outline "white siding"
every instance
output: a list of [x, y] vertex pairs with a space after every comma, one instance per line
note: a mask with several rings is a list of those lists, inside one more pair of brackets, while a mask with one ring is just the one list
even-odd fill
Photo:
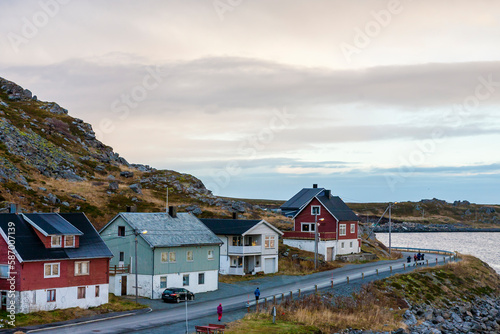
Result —
[[47, 302], [47, 289], [34, 290], [26, 291], [16, 292], [16, 313], [27, 313], [39, 311], [48, 311], [58, 309], [62, 309], [74, 307], [78, 307], [86, 309], [90, 307], [95, 307], [104, 304], [108, 302], [108, 284], [99, 284], [99, 297], [95, 297], [95, 285], [90, 285], [86, 286], [86, 297], [81, 299], [77, 299], [78, 293], [78, 287], [72, 287], [56, 288], [56, 300], [53, 302]]
[[[333, 259], [337, 255], [341, 255], [355, 253], [360, 253], [360, 248], [358, 239], [342, 239], [337, 242], [337, 240], [327, 241], [320, 241], [318, 244], [318, 253], [326, 259], [327, 253], [327, 248], [333, 247]], [[283, 239], [283, 243], [290, 246], [312, 252], [314, 252], [314, 240], [305, 240], [287, 239]], [[344, 243], [344, 248], [340, 247], [342, 242]], [[350, 247], [350, 242], [354, 243], [351, 249]]]

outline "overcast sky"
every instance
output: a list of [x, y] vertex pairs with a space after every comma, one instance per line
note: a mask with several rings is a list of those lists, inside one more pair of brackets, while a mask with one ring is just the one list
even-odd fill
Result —
[[466, 199], [478, 203], [500, 203], [500, 119], [500, 1], [409, 1], [283, 1], [218, 0], [186, 1], [113, 1], [51, 0], [29, 1], [2, 0], [0, 4], [0, 75], [29, 89], [42, 100], [56, 101], [72, 115], [92, 124], [98, 138], [129, 161], [193, 174], [201, 179], [215, 194], [243, 198], [287, 199], [304, 187], [317, 183], [349, 202], [377, 202], [415, 200], [435, 197], [449, 201]]

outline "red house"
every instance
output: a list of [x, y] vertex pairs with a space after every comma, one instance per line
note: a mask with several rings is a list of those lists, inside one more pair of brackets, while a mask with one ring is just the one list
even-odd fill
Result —
[[331, 191], [323, 188], [318, 188], [315, 183], [312, 188], [304, 188], [284, 204], [281, 206], [282, 214], [286, 216], [294, 218], [294, 227], [293, 232], [284, 232], [283, 239], [284, 244], [309, 251], [314, 252], [315, 248], [315, 234], [317, 225], [319, 238], [318, 247], [318, 253], [329, 261], [335, 260], [337, 255], [351, 254], [360, 252], [361, 241], [358, 236], [359, 222], [358, 216], [337, 196], [332, 196]]
[[109, 261], [113, 255], [85, 215], [81, 213], [49, 213], [17, 214], [0, 214], [0, 284], [1, 308], [11, 313], [27, 313], [42, 310], [50, 310], [74, 307], [86, 308], [108, 303]]

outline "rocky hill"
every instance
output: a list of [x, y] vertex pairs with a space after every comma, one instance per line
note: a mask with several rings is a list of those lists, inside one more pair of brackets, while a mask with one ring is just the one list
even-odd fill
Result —
[[167, 188], [169, 192], [169, 205], [178, 205], [181, 211], [188, 211], [200, 216], [209, 217], [229, 217], [234, 212], [247, 216], [255, 216], [262, 212], [259, 207], [245, 202], [215, 197], [197, 177], [170, 170], [158, 170], [147, 165], [131, 164], [108, 146], [97, 139], [91, 125], [80, 119], [71, 117], [66, 109], [53, 102], [40, 101], [29, 90], [0, 77], [0, 211], [5, 211], [9, 203], [15, 203], [21, 206], [23, 212], [60, 210], [62, 212], [84, 211], [99, 228], [118, 212], [125, 211], [127, 207], [136, 207], [138, 211], [164, 211], [166, 206]]

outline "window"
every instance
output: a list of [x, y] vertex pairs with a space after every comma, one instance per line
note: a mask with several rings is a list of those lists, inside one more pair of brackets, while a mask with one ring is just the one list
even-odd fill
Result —
[[213, 260], [214, 258], [214, 251], [212, 250], [208, 250], [208, 260]]
[[56, 290], [54, 289], [50, 290], [47, 290], [47, 302], [55, 302], [56, 300]]
[[86, 297], [86, 287], [78, 287], [77, 290], [77, 298], [80, 299], [85, 299]]
[[169, 262], [174, 263], [176, 262], [176, 253], [174, 252], [169, 252]]
[[199, 273], [198, 276], [198, 284], [201, 285], [205, 283], [205, 277], [204, 273]]
[[339, 235], [341, 236], [345, 236], [346, 234], [346, 224], [340, 224], [339, 227]]
[[351, 224], [350, 227], [350, 233], [353, 234], [355, 233], [355, 224]]
[[187, 251], [187, 259], [186, 257], [187, 261], [193, 261], [193, 251]]
[[320, 215], [320, 208], [322, 207], [318, 206], [311, 206], [311, 215]]
[[98, 286], [95, 286], [95, 296], [96, 298], [100, 296], [100, 286], [96, 285]]
[[64, 247], [75, 247], [75, 236], [71, 235], [68, 235], [64, 237], [65, 241]]
[[161, 289], [165, 289], [167, 286], [167, 277], [165, 276], [161, 276], [160, 279], [160, 287]]
[[301, 228], [303, 232], [314, 232], [315, 230], [315, 223], [301, 223]]
[[119, 255], [119, 261], [122, 261], [123, 263], [124, 259], [124, 252], [120, 252]]
[[168, 252], [161, 252], [161, 262], [164, 263], [168, 262]]
[[80, 262], [75, 262], [75, 276], [84, 275], [89, 275], [89, 261], [84, 261]]
[[341, 243], [341, 248], [344, 248], [344, 242]]
[[353, 242], [351, 240], [350, 244], [350, 248], [353, 248]]
[[61, 238], [62, 240], [61, 236], [51, 236], [51, 247], [55, 248], [56, 247], [61, 247]]
[[235, 267], [234, 268], [238, 267], [242, 267], [242, 258], [240, 257], [232, 257], [231, 260], [231, 267]]
[[118, 236], [125, 236], [125, 226], [118, 226]]
[[189, 274], [184, 274], [183, 277], [183, 286], [189, 286]]
[[0, 278], [9, 278], [9, 265], [0, 265]]
[[233, 246], [242, 246], [242, 240], [241, 236], [233, 236], [232, 245]]
[[59, 277], [59, 263], [49, 263], [44, 265], [44, 277], [47, 278], [55, 277]]
[[265, 236], [265, 248], [267, 249], [271, 248], [275, 248], [275, 236]]

